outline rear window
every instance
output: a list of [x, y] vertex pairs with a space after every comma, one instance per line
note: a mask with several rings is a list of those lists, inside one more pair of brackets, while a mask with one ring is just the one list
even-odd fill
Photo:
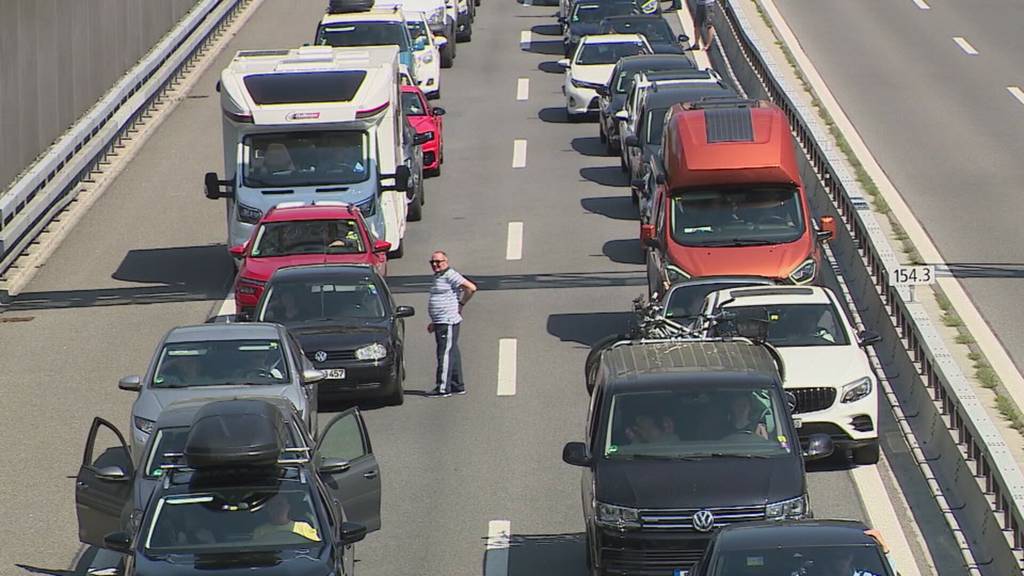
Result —
[[334, 24], [322, 27], [318, 33], [317, 44], [338, 47], [363, 46], [382, 46], [393, 45], [398, 46], [401, 51], [410, 51], [409, 33], [404, 23], [392, 21], [367, 21], [341, 24]]
[[244, 78], [244, 82], [254, 102], [258, 105], [263, 105], [351, 101], [365, 78], [367, 72], [360, 70], [347, 71], [283, 74], [265, 74], [251, 75]]

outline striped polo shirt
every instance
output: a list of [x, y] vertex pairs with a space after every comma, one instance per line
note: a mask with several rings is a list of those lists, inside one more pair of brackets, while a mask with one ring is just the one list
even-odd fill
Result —
[[428, 303], [428, 313], [432, 322], [436, 324], [456, 324], [462, 322], [462, 317], [459, 311], [459, 298], [462, 284], [466, 282], [465, 278], [453, 269], [449, 267], [445, 272], [439, 274], [435, 273], [431, 287]]

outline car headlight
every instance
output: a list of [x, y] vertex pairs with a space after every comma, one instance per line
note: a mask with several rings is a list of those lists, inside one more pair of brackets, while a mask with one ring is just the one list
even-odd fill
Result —
[[379, 360], [385, 358], [387, 355], [387, 348], [382, 344], [378, 343], [375, 343], [359, 348], [355, 351], [355, 355], [358, 360]]
[[424, 63], [429, 63], [433, 62], [433, 57], [432, 53], [428, 51], [423, 55], [421, 57], [421, 61]]
[[638, 510], [631, 508], [596, 502], [596, 521], [601, 526], [623, 530], [640, 527]]
[[238, 221], [245, 223], [252, 224], [257, 224], [263, 215], [262, 211], [256, 208], [251, 207], [241, 203], [237, 203], [237, 215]]
[[691, 276], [685, 272], [681, 269], [673, 265], [669, 264], [666, 267], [666, 275], [669, 282], [674, 284], [675, 283], [689, 278]]
[[855, 381], [845, 385], [842, 389], [841, 402], [846, 403], [857, 401], [871, 394], [873, 387], [872, 380], [868, 377], [864, 377]]
[[370, 198], [363, 202], [356, 205], [356, 206], [364, 217], [369, 217], [375, 214], [375, 210], [376, 206], [374, 197], [370, 197]]
[[791, 499], [768, 504], [766, 508], [766, 520], [800, 519], [806, 516], [809, 507], [807, 494]]
[[788, 275], [789, 280], [795, 284], [806, 284], [812, 281], [816, 274], [816, 263], [813, 258], [809, 258], [802, 263]]
[[243, 277], [239, 278], [239, 279], [235, 289], [236, 293], [244, 295], [256, 295], [263, 287], [266, 283], [261, 281]]
[[134, 424], [137, 429], [143, 433], [149, 435], [152, 431], [154, 426], [154, 422], [155, 421], [136, 416], [133, 419]]
[[596, 90], [601, 84], [579, 80], [574, 78], [570, 78], [572, 85], [578, 88], [584, 88], [589, 89]]

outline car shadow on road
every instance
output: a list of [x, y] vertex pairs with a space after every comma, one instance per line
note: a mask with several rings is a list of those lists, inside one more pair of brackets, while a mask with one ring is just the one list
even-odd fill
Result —
[[580, 202], [582, 207], [589, 212], [601, 215], [614, 220], [630, 220], [635, 221], [639, 219], [636, 208], [627, 194], [622, 196], [594, 197], [580, 199]]
[[223, 244], [130, 250], [112, 275], [115, 280], [139, 284], [151, 284], [155, 286], [133, 286], [71, 290], [24, 292], [17, 296], [8, 307], [12, 310], [35, 310], [125, 305], [152, 304], [211, 300], [223, 298], [234, 273], [231, 258]]
[[604, 145], [596, 135], [592, 137], [579, 137], [575, 138], [571, 141], [571, 145], [574, 150], [582, 155], [590, 157], [609, 157]]
[[579, 173], [584, 179], [603, 186], [622, 188], [629, 185], [628, 176], [623, 172], [619, 166], [606, 166], [604, 167], [588, 167], [580, 169]]
[[[493, 275], [473, 275], [465, 270], [463, 271], [478, 287], [480, 292], [539, 289], [563, 289], [613, 287], [647, 286], [646, 272], [641, 271], [612, 271]], [[428, 294], [433, 281], [433, 275], [409, 275], [405, 276], [387, 276], [386, 281], [393, 294]]]
[[[583, 345], [588, 348], [603, 338], [613, 334], [622, 334], [628, 332], [632, 319], [632, 312], [601, 312], [579, 313], [553, 314], [548, 316], [547, 327], [547, 332], [565, 342], [574, 342]], [[624, 302], [623, 306], [629, 306], [630, 302]]]
[[505, 550], [499, 548], [486, 550], [483, 559], [484, 575], [497, 571], [488, 569], [489, 562], [498, 565], [505, 562], [507, 554], [507, 575], [512, 576], [582, 576], [586, 574], [585, 535], [581, 533], [568, 533], [564, 534], [540, 534], [512, 535], [509, 541], [509, 548]]
[[543, 72], [550, 74], [555, 74], [564, 75], [565, 69], [556, 62], [558, 61], [545, 61], [538, 64], [538, 69]]
[[[560, 57], [564, 56], [565, 46], [561, 40], [533, 40], [528, 44], [521, 47], [523, 51], [537, 54], [548, 55], [556, 55]], [[563, 70], [560, 66], [559, 71]]]
[[531, 28], [532, 34], [547, 36], [562, 36], [562, 30], [560, 24], [545, 24], [543, 25], [536, 25]]
[[549, 107], [541, 109], [538, 113], [538, 116], [543, 122], [565, 124], [569, 123], [565, 107]]
[[602, 248], [602, 253], [615, 263], [642, 265], [646, 263], [646, 258], [642, 247], [638, 238], [626, 239], [612, 240], [605, 242]]

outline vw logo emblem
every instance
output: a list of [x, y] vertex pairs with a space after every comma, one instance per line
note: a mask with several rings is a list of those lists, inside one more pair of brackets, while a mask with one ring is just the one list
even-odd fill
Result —
[[324, 351], [317, 351], [314, 355], [314, 360], [321, 363], [326, 361], [328, 356], [326, 352]]
[[713, 513], [709, 510], [704, 509], [696, 512], [692, 518], [693, 527], [700, 532], [708, 532], [713, 529], [715, 520]]

